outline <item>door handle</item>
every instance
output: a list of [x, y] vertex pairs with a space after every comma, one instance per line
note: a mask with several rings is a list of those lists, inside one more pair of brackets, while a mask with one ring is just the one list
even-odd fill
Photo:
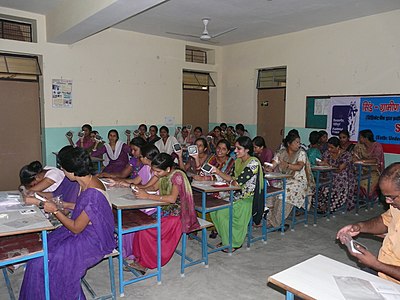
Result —
[[261, 101], [261, 106], [268, 106], [269, 105], [269, 101], [267, 100], [262, 102]]

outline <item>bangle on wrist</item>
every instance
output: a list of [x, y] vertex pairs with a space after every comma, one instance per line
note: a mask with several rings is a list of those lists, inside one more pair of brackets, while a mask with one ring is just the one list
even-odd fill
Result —
[[39, 201], [38, 207], [41, 209], [45, 208], [44, 207], [44, 201]]

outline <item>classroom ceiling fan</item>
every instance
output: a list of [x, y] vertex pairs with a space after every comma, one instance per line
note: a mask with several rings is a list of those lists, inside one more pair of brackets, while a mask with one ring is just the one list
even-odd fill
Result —
[[203, 18], [202, 20], [204, 27], [203, 31], [201, 35], [197, 35], [180, 33], [172, 32], [167, 32], [165, 33], [176, 35], [190, 37], [198, 38], [203, 41], [209, 41], [212, 39], [220, 36], [235, 30], [238, 28], [236, 27], [234, 27], [223, 31], [216, 34], [209, 34], [207, 27], [207, 26], [210, 21], [210, 19], [208, 18]]

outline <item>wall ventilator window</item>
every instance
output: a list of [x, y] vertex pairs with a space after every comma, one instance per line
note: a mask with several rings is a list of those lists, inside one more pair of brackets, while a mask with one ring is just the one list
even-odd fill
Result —
[[269, 88], [284, 87], [286, 86], [286, 67], [281, 67], [283, 68], [263, 69], [259, 70], [258, 73], [257, 85], [257, 89]]
[[215, 87], [215, 83], [211, 77], [208, 73], [185, 72], [183, 72], [183, 73], [183, 88], [185, 89], [189, 89], [208, 90], [210, 86], [211, 87]]
[[26, 56], [22, 56], [3, 54], [0, 53], [0, 79], [13, 79], [32, 80], [36, 81], [41, 74], [42, 74], [38, 62], [37, 57]]
[[191, 62], [198, 63], [207, 64], [207, 53], [206, 51], [194, 48], [186, 47], [185, 58], [186, 62]]
[[27, 42], [31, 42], [33, 41], [32, 30], [32, 25], [28, 23], [0, 19], [0, 38], [5, 39], [23, 41]]

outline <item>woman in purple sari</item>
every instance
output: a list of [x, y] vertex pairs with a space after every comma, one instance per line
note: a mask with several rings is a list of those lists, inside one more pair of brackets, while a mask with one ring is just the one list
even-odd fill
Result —
[[[104, 186], [99, 180], [90, 173], [91, 161], [88, 153], [81, 148], [75, 148], [66, 145], [59, 153], [58, 158], [66, 176], [71, 180], [79, 183], [81, 192], [76, 202], [71, 218], [66, 217], [63, 213], [59, 211], [55, 204], [49, 201], [44, 203], [45, 211], [52, 214], [64, 225], [49, 234], [48, 239], [48, 248], [50, 295], [51, 299], [63, 300], [80, 299], [85, 299], [80, 283], [88, 268], [93, 266], [103, 259], [104, 255], [111, 253], [116, 246], [113, 232], [114, 228], [114, 219]], [[21, 289], [19, 299], [32, 299], [39, 300], [45, 298], [43, 278], [43, 257], [28, 261]]]
[[131, 151], [130, 147], [121, 141], [119, 139], [119, 135], [117, 130], [113, 129], [108, 132], [109, 143], [105, 145], [98, 150], [94, 148], [91, 155], [95, 157], [101, 157], [106, 153], [105, 159], [103, 163], [106, 166], [103, 171], [99, 176], [102, 177], [111, 177], [104, 174], [113, 174], [122, 172], [128, 163], [129, 161], [129, 155]]

